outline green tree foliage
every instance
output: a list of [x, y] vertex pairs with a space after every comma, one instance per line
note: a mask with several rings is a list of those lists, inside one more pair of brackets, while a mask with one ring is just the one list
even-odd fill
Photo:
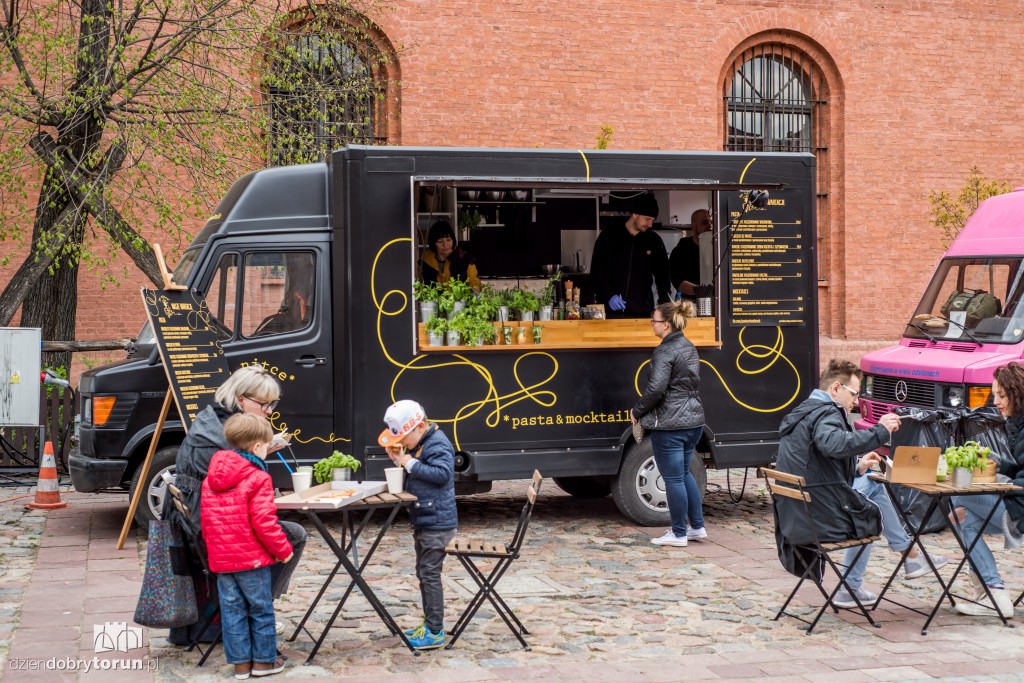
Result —
[[208, 217], [231, 182], [243, 174], [267, 164], [321, 160], [330, 148], [351, 141], [372, 142], [379, 131], [385, 91], [373, 84], [389, 56], [364, 47], [374, 26], [364, 17], [386, 10], [372, 3], [355, 10], [345, 2], [302, 6], [300, 11], [287, 13], [285, 5], [245, 0], [136, 0], [126, 3], [97, 0], [15, 0], [4, 4], [0, 25], [0, 236], [3, 264], [22, 262], [0, 296], [0, 325], [8, 324], [22, 304], [22, 325], [42, 326], [44, 339], [73, 339], [78, 269], [82, 263], [108, 284], [116, 284], [127, 276], [111, 267], [113, 256], [122, 251], [155, 283], [160, 275], [145, 233], [172, 255], [183, 247]]
[[951, 193], [945, 190], [929, 192], [931, 223], [941, 231], [943, 247], [948, 247], [963, 228], [970, 217], [985, 199], [1008, 192], [1013, 188], [1005, 181], [991, 180], [984, 176], [977, 165], [973, 165], [964, 181], [964, 184], [955, 198]]
[[608, 149], [614, 134], [614, 128], [607, 124], [602, 124], [600, 128], [599, 132], [596, 136], [596, 149]]

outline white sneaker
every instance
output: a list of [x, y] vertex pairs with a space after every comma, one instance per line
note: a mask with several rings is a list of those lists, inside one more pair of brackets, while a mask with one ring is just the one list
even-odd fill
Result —
[[1015, 549], [1020, 547], [1024, 542], [1024, 534], [1022, 534], [1017, 525], [1010, 517], [1008, 513], [1004, 511], [1001, 519], [1004, 536], [1004, 549]]
[[277, 635], [282, 635], [285, 630], [285, 625], [283, 621], [275, 621], [275, 631]]
[[680, 537], [676, 536], [670, 529], [661, 536], [650, 540], [654, 545], [660, 545], [680, 547], [687, 547], [687, 536]]
[[[996, 616], [995, 609], [987, 596], [982, 590], [982, 595], [977, 598], [976, 602], [967, 602], [962, 600], [956, 603], [955, 609], [958, 613], [971, 616]], [[1015, 615], [1012, 601], [1004, 588], [994, 588], [990, 587], [989, 590], [992, 594], [1000, 614], [1006, 618], [1011, 618]]]
[[[856, 608], [857, 604], [850, 592], [844, 589], [840, 589], [833, 600], [833, 604], [838, 607], [845, 608]], [[858, 589], [854, 589], [853, 592], [866, 609], [876, 602], [878, 596], [862, 588]]]
[[686, 536], [688, 540], [698, 540], [696, 541], [704, 540], [708, 538], [706, 527], [702, 527], [698, 529], [694, 529], [691, 527], [687, 526]]
[[[905, 575], [906, 579], [914, 579], [925, 575], [932, 571], [923, 554], [920, 554], [916, 557], [912, 558], [908, 557], [904, 565]], [[949, 560], [945, 557], [937, 554], [929, 554], [936, 570], [941, 568], [947, 564]]]

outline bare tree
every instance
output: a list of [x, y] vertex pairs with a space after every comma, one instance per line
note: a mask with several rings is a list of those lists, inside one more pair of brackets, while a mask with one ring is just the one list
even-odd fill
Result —
[[[301, 70], [279, 68], [297, 21], [273, 1], [256, 3], [251, 0], [85, 0], [5, 0], [0, 35], [0, 241], [18, 248], [4, 250], [3, 264], [19, 252], [24, 260], [0, 295], [0, 325], [9, 324], [21, 305], [23, 326], [42, 327], [44, 340], [74, 339], [79, 265], [97, 270], [106, 283], [113, 284], [127, 277], [110, 266], [113, 255], [123, 251], [153, 283], [161, 282], [153, 253], [142, 233], [157, 235], [167, 251], [174, 253], [190, 239], [186, 226], [200, 224], [233, 179], [265, 163], [269, 110], [262, 91], [271, 80], [279, 93], [301, 89]], [[353, 13], [346, 3], [303, 7], [303, 18], [332, 17]], [[307, 137], [291, 145], [310, 145], [304, 156], [325, 143]], [[51, 359], [65, 365], [67, 357]]]

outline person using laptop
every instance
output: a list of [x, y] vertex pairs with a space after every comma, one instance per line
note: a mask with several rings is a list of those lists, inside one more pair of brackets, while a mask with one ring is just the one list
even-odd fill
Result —
[[[831, 359], [820, 377], [819, 386], [808, 398], [784, 418], [780, 426], [780, 442], [776, 465], [777, 470], [804, 477], [809, 487], [817, 487], [812, 494], [811, 508], [822, 542], [836, 542], [874, 535], [878, 532], [878, 521], [891, 550], [907, 555], [904, 569], [906, 578], [917, 578], [931, 571], [927, 559], [914, 547], [884, 486], [866, 476], [881, 460], [875, 449], [889, 442], [891, 433], [899, 428], [901, 418], [891, 413], [882, 416], [876, 425], [867, 430], [854, 430], [848, 418], [860, 393], [861, 371], [852, 361]], [[869, 545], [847, 575], [847, 583], [852, 591], [840, 588], [833, 602], [838, 607], [857, 607], [856, 597], [863, 606], [877, 601], [877, 595], [863, 588], [863, 580], [871, 549]], [[931, 553], [931, 562], [937, 569], [948, 563], [945, 557]], [[858, 547], [847, 551], [844, 561], [847, 567], [857, 555]]]

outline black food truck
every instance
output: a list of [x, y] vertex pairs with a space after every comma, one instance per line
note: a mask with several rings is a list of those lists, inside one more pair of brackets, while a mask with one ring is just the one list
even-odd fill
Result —
[[[776, 451], [780, 418], [817, 382], [818, 358], [814, 159], [810, 154], [372, 147], [354, 146], [335, 151], [327, 163], [272, 168], [248, 174], [235, 183], [174, 268], [174, 280], [203, 296], [215, 321], [230, 368], [259, 363], [278, 377], [283, 397], [272, 418], [275, 428], [293, 432], [292, 450], [300, 464], [311, 464], [337, 449], [363, 460], [360, 478], [381, 479], [389, 460], [376, 442], [385, 408], [400, 397], [420, 401], [455, 444], [458, 492], [488, 491], [493, 481], [528, 477], [536, 468], [573, 496], [612, 496], [620, 510], [636, 523], [668, 524], [666, 498], [648, 439], [634, 442], [628, 413], [645, 385], [651, 351], [658, 343], [648, 319], [612, 319], [594, 299], [588, 264], [600, 230], [629, 219], [631, 197], [652, 191], [660, 206], [655, 228], [671, 253], [697, 208], [711, 211], [714, 229], [700, 237], [710, 241], [711, 272], [700, 275], [711, 295], [685, 329], [701, 356], [701, 394], [708, 419], [693, 469], [703, 490], [707, 467], [732, 468], [770, 464]], [[136, 517], [143, 524], [158, 514], [184, 431], [173, 407], [145, 482], [139, 475], [167, 389], [167, 379], [147, 323], [125, 360], [84, 372], [80, 382], [80, 438], [69, 462], [73, 483], [79, 492], [146, 489]], [[563, 272], [551, 321], [498, 321], [497, 344], [433, 346], [412, 294], [429, 229], [437, 220], [448, 220], [488, 291], [539, 291], [554, 270]], [[276, 486], [291, 487], [285, 463], [272, 456], [268, 460]]]

